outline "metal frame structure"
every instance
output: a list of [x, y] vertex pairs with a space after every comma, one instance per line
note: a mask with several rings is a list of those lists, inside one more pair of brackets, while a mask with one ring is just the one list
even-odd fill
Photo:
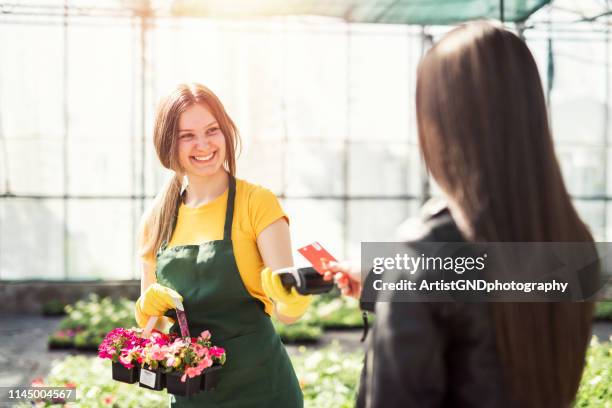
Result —
[[[151, 9], [115, 9], [92, 7], [72, 7], [67, 0], [62, 7], [57, 7], [10, 4], [0, 4], [0, 14], [4, 16], [4, 20], [0, 20], [0, 24], [60, 24], [63, 28], [63, 73], [62, 77], [63, 133], [62, 137], [63, 157], [63, 177], [64, 193], [60, 195], [13, 194], [9, 182], [6, 141], [2, 129], [2, 119], [0, 115], [0, 162], [4, 162], [6, 179], [2, 181], [6, 192], [0, 194], [0, 200], [25, 199], [60, 199], [63, 203], [63, 256], [65, 279], [70, 279], [69, 261], [68, 200], [129, 200], [143, 212], [145, 201], [154, 197], [144, 194], [104, 195], [70, 194], [68, 190], [70, 175], [68, 164], [69, 123], [68, 110], [68, 29], [72, 17], [109, 17], [128, 20], [139, 28], [139, 41], [138, 50], [139, 76], [137, 84], [140, 88], [139, 112], [134, 112], [133, 117], [139, 117], [133, 128], [139, 136], [131, 139], [132, 177], [136, 181], [137, 167], [136, 154], [141, 156], [139, 181], [141, 191], [145, 192], [145, 142], [147, 91], [147, 54], [148, 50], [147, 33], [157, 18], [172, 18], [170, 17], [155, 17]], [[348, 99], [346, 116], [347, 120], [346, 134], [342, 140], [343, 148], [343, 166], [344, 170], [343, 191], [341, 195], [318, 195], [298, 196], [286, 194], [287, 181], [283, 176], [279, 198], [284, 199], [337, 200], [342, 201], [343, 215], [343, 237], [345, 244], [349, 239], [348, 227], [350, 216], [349, 202], [353, 200], [386, 200], [425, 201], [430, 195], [430, 180], [425, 168], [421, 166], [422, 195], [405, 194], [392, 196], [351, 195], [349, 191], [349, 152], [352, 144], [350, 116], [351, 110], [350, 98], [351, 90], [351, 41], [354, 35], [351, 24], [346, 24], [346, 63], [347, 67], [346, 94]], [[547, 98], [550, 102], [554, 76], [552, 30], [553, 23], [548, 21], [549, 35], [548, 41], [549, 57]], [[609, 113], [607, 107], [609, 103], [609, 61], [610, 55], [606, 53], [606, 107], [603, 139], [606, 150], [608, 146]], [[574, 196], [575, 200], [609, 202], [612, 198], [606, 192], [602, 195]], [[420, 34], [422, 42], [422, 54], [431, 46], [433, 39], [424, 26]], [[289, 142], [286, 121], [283, 126], [282, 146], [284, 150]], [[584, 17], [582, 21], [608, 19], [609, 11], [598, 16]], [[606, 50], [608, 50], [609, 34], [609, 24], [606, 20], [605, 31]], [[521, 23], [517, 26], [519, 33], [535, 27]], [[504, 22], [504, 0], [500, 0], [500, 20]], [[286, 101], [283, 94], [281, 108], [286, 117]], [[138, 222], [134, 217], [131, 223], [134, 231]], [[20, 17], [20, 21], [10, 20], [12, 16]], [[138, 139], [140, 143], [140, 152], [136, 152]], [[22, 17], [31, 17], [33, 21], [25, 21]], [[46, 18], [46, 22], [36, 21], [40, 18]], [[607, 159], [603, 170], [607, 172]], [[0, 253], [0, 268], [2, 264], [2, 257]]]

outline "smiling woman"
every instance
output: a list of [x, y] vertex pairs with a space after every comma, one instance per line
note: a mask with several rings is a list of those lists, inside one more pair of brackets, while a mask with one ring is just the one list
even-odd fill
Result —
[[179, 120], [179, 143], [178, 152], [180, 165], [189, 176], [190, 181], [197, 179], [204, 179], [219, 172], [223, 164], [223, 158], [225, 157], [226, 143], [222, 132], [215, 118], [210, 111], [205, 105], [195, 104], [184, 111]]
[[[267, 189], [235, 178], [235, 160], [239, 139], [237, 128], [216, 96], [207, 87], [197, 84], [179, 86], [159, 104], [154, 133], [154, 142], [161, 165], [175, 172], [173, 178], [143, 217], [140, 235], [140, 251], [142, 267], [141, 296], [136, 303], [136, 321], [143, 328], [151, 316], [163, 317], [161, 324], [176, 334], [179, 330], [177, 324], [163, 315], [174, 306], [172, 297], [181, 299], [189, 322], [189, 331], [195, 334], [209, 329], [215, 342], [227, 351], [227, 361], [214, 394], [207, 392], [189, 398], [174, 396], [174, 407], [220, 407], [241, 405], [302, 407], [303, 397], [295, 373], [285, 349], [270, 320], [272, 312], [282, 321], [291, 322], [300, 318], [310, 304], [310, 298], [285, 291], [278, 277], [269, 271], [293, 265], [288, 220], [276, 197]], [[183, 188], [184, 178], [188, 184]]]

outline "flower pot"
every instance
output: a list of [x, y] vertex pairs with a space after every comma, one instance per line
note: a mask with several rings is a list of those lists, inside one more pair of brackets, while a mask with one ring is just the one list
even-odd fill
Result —
[[191, 378], [187, 376], [185, 382], [182, 382], [181, 379], [183, 373], [177, 372], [172, 372], [167, 374], [166, 375], [166, 385], [168, 393], [176, 395], [186, 396], [190, 396], [198, 393], [200, 390], [202, 375]]
[[152, 369], [147, 367], [143, 367], [140, 369], [139, 382], [139, 386], [145, 388], [153, 390], [159, 391], [165, 388], [166, 384], [166, 375], [159, 369]]
[[129, 368], [124, 367], [121, 363], [117, 362], [112, 362], [112, 379], [118, 381], [130, 384], [137, 382], [139, 378], [139, 367], [135, 365], [133, 368]]
[[201, 390], [207, 391], [214, 390], [218, 383], [220, 375], [220, 371], [223, 367], [220, 365], [214, 365], [204, 370], [201, 376], [202, 376], [201, 385], [200, 384]]

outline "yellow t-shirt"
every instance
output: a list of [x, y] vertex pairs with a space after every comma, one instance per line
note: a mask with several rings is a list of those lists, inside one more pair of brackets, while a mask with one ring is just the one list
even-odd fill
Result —
[[[232, 240], [236, 261], [243, 283], [250, 294], [261, 301], [267, 314], [271, 315], [273, 308], [272, 302], [265, 294], [262, 288], [260, 274], [265, 266], [258, 249], [256, 240], [259, 234], [268, 226], [279, 219], [284, 217], [288, 223], [288, 218], [282, 209], [275, 195], [270, 191], [262, 187], [236, 178], [236, 191], [234, 213], [232, 228]], [[182, 245], [198, 244], [208, 241], [223, 239], [223, 232], [228, 192], [227, 189], [223, 194], [212, 201], [196, 208], [187, 207], [183, 203], [179, 208], [177, 223], [171, 240], [168, 245], [169, 248]], [[142, 261], [155, 267], [156, 261], [155, 254], [149, 253], [141, 257]], [[143, 233], [147, 234], [146, 227]]]

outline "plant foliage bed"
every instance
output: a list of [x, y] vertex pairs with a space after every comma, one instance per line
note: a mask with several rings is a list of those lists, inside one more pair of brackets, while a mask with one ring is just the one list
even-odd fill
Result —
[[335, 343], [323, 349], [315, 350], [300, 347], [296, 355], [292, 355], [292, 361], [298, 377], [304, 395], [305, 407], [310, 408], [321, 408], [325, 407], [334, 408], [350, 408], [354, 407], [359, 378], [362, 369], [364, 356], [362, 352], [345, 352]]
[[595, 313], [595, 319], [597, 320], [612, 321], [612, 300], [608, 301], [601, 301], [596, 304]]
[[[359, 302], [353, 298], [342, 297], [337, 293], [334, 292], [316, 297], [311, 307], [299, 321], [289, 326], [274, 320], [275, 327], [284, 343], [316, 343], [321, 337], [323, 333], [323, 329], [344, 330], [360, 330], [363, 326], [362, 314], [359, 308]], [[372, 316], [370, 313], [369, 318], [370, 324], [372, 321]]]
[[[333, 344], [323, 349], [316, 350], [302, 346], [291, 357], [303, 391], [306, 408], [338, 408], [353, 407], [363, 360], [363, 353], [359, 352], [346, 353], [338, 345]], [[130, 408], [151, 407], [166, 407], [169, 396], [166, 392], [155, 392], [114, 381], [110, 378], [111, 362], [93, 357], [77, 356], [71, 356], [55, 363], [43, 385], [62, 386], [69, 384], [77, 386], [78, 406], [97, 408], [110, 406]], [[594, 338], [589, 349], [586, 366], [575, 407], [612, 407], [612, 342], [600, 342]], [[52, 406], [60, 408], [61, 404], [39, 403], [39, 407]], [[29, 403], [20, 407], [32, 407]]]
[[587, 355], [587, 364], [585, 369], [583, 375], [577, 398], [575, 403], [575, 407], [593, 407], [612, 408], [612, 337], [606, 342], [601, 342], [595, 337], [593, 337]]
[[[96, 408], [113, 406], [122, 408], [167, 407], [169, 396], [166, 391], [152, 391], [111, 380], [111, 361], [93, 357], [79, 356], [70, 356], [55, 362], [49, 375], [40, 385], [51, 386], [65, 386], [69, 383], [77, 388], [77, 406]], [[357, 384], [363, 360], [363, 354], [359, 352], [353, 353], [345, 353], [335, 344], [324, 349], [315, 351], [302, 346], [292, 358], [294, 366], [304, 393], [306, 407], [318, 408], [331, 407], [353, 407]], [[34, 406], [45, 407], [60, 407], [63, 405], [40, 402]], [[19, 407], [30, 407], [30, 404], [24, 404]]]
[[67, 315], [60, 323], [57, 331], [48, 338], [49, 349], [63, 349], [75, 347], [79, 350], [95, 352], [107, 333], [118, 327], [132, 327], [136, 325], [134, 318], [134, 302], [127, 299], [114, 300], [109, 298], [102, 298], [92, 293], [86, 300], [81, 300], [72, 305], [66, 305], [65, 310]]
[[275, 319], [273, 319], [274, 327], [284, 343], [288, 344], [301, 343], [305, 343], [312, 344], [318, 342], [322, 335], [322, 329], [320, 326], [310, 323], [305, 316], [297, 322], [289, 325], [282, 323]]
[[[78, 356], [69, 356], [62, 360], [54, 362], [51, 370], [48, 376], [41, 385], [48, 386], [66, 386], [70, 384], [76, 386], [77, 394], [77, 404], [71, 403], [66, 406], [72, 406], [98, 408], [106, 407], [137, 408], [147, 407], [156, 408], [167, 407], [169, 395], [165, 392], [150, 391], [131, 385], [112, 380], [111, 375], [111, 362], [94, 357]], [[42, 407], [62, 407], [64, 404], [55, 404], [40, 402], [33, 406]], [[31, 407], [30, 403], [17, 406], [20, 407]]]

